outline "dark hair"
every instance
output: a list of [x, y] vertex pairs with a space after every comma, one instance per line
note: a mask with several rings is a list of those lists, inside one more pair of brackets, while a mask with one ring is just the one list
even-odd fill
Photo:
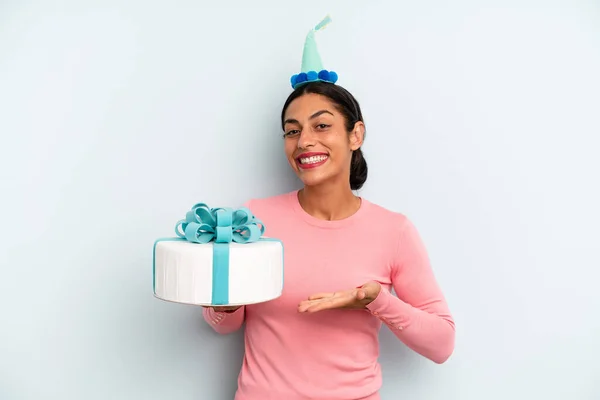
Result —
[[[358, 102], [350, 92], [338, 85], [324, 82], [317, 81], [301, 85], [292, 92], [287, 99], [283, 107], [281, 114], [282, 129], [284, 124], [285, 112], [292, 101], [301, 96], [308, 93], [316, 94], [324, 96], [334, 103], [337, 109], [343, 116], [346, 122], [345, 127], [348, 132], [354, 129], [355, 124], [360, 121], [364, 123], [362, 113]], [[360, 147], [357, 150], [353, 151], [350, 170], [350, 185], [352, 190], [359, 190], [367, 180], [368, 170], [367, 164]]]

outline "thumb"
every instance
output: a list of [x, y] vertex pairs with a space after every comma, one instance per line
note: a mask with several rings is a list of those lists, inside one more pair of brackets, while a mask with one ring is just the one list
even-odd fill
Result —
[[358, 289], [355, 296], [358, 300], [362, 300], [366, 297], [366, 293], [364, 289]]

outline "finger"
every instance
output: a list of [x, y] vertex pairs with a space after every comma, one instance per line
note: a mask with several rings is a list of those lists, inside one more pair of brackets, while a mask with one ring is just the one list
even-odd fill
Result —
[[304, 312], [311, 313], [313, 313], [331, 309], [336, 309], [345, 307], [344, 306], [344, 304], [340, 304], [339, 302], [331, 301], [326, 301], [324, 302], [314, 303], [309, 305], [306, 308]]
[[301, 301], [298, 306], [298, 311], [301, 312], [306, 312], [309, 308], [313, 307], [317, 304], [321, 303], [323, 301], [321, 300], [303, 300], [305, 301]]
[[223, 312], [235, 310], [237, 309], [236, 307], [224, 306], [213, 306], [215, 307], [211, 307], [217, 312]]
[[327, 292], [323, 292], [321, 293], [317, 293], [312, 295], [308, 297], [308, 300], [315, 300], [324, 298], [328, 297], [332, 297], [335, 296], [336, 293]]
[[311, 303], [309, 302], [301, 302], [298, 306], [298, 312], [306, 312], [306, 311], [311, 305]]
[[342, 308], [352, 303], [351, 298], [332, 297], [330, 298], [323, 299], [312, 301], [308, 301], [301, 304], [300, 309], [299, 307], [300, 312], [315, 312], [330, 309]]
[[327, 299], [317, 299], [313, 300], [304, 300], [299, 303], [299, 308], [306, 309], [317, 304], [323, 303], [324, 302], [329, 300]]

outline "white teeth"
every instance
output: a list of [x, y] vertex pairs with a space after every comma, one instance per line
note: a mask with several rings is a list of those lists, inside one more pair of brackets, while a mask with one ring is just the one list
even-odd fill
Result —
[[326, 157], [328, 156], [321, 155], [323, 156], [314, 156], [305, 158], [301, 158], [300, 161], [301, 164], [310, 164], [320, 162], [328, 158]]

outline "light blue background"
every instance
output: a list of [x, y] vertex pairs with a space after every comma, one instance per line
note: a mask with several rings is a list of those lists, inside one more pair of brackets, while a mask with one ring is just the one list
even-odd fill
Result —
[[299, 67], [304, 34], [329, 12], [335, 21], [318, 38], [325, 65], [340, 74], [339, 82], [359, 97], [367, 123], [365, 150], [371, 175], [360, 195], [409, 216], [417, 225], [429, 249], [435, 271], [457, 320], [456, 354], [445, 365], [436, 365], [407, 350], [387, 329], [382, 329], [383, 399], [501, 400], [505, 399], [588, 400], [600, 398], [599, 238], [600, 170], [600, 8], [596, 1], [459, 1], [449, 2], [379, 1], [225, 2], [175, 1], [4, 1], [0, 5], [0, 222], [0, 397], [4, 400], [76, 399], [130, 399], [231, 400], [243, 350], [241, 334], [219, 337], [202, 321], [199, 308], [162, 302], [152, 297], [151, 254], [153, 239], [172, 234], [175, 223], [195, 202], [236, 206], [251, 197], [268, 196], [299, 187], [283, 158], [279, 124], [280, 107], [290, 90], [288, 79]]

